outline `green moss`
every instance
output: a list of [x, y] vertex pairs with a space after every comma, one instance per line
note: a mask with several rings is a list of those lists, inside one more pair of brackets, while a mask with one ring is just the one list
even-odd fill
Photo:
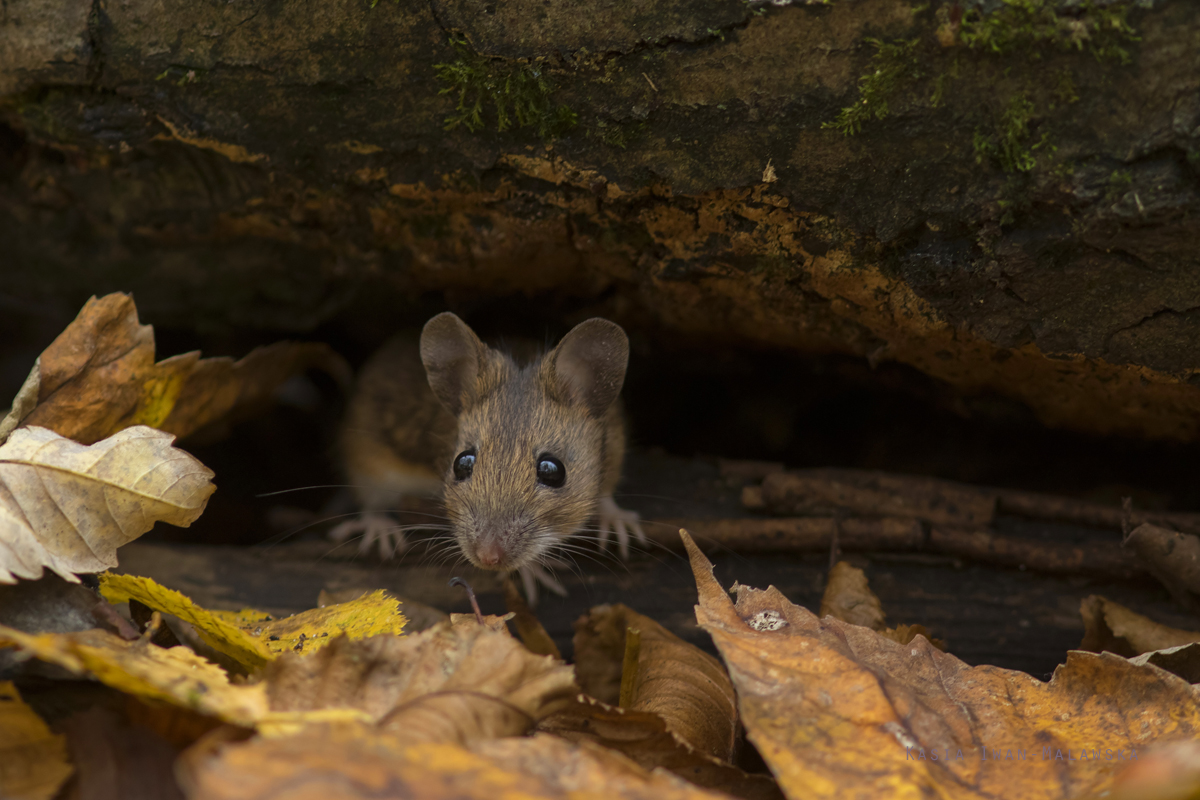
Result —
[[1106, 201], [1110, 204], [1116, 203], [1121, 197], [1125, 195], [1131, 186], [1133, 181], [1133, 177], [1131, 172], [1126, 170], [1115, 170], [1110, 176], [1108, 180], [1108, 184], [1105, 196]]
[[457, 55], [455, 62], [434, 64], [436, 77], [447, 85], [439, 93], [455, 95], [457, 99], [455, 113], [445, 119], [445, 130], [451, 130], [461, 125], [473, 132], [481, 131], [491, 123], [501, 132], [514, 128], [535, 127], [542, 138], [552, 138], [563, 135], [578, 123], [577, 114], [565, 105], [555, 105], [551, 99], [552, 89], [541, 65], [511, 62], [482, 56], [471, 50], [466, 40], [452, 37], [450, 43]]
[[1030, 172], [1037, 164], [1037, 150], [1055, 151], [1048, 141], [1048, 134], [1043, 134], [1035, 143], [1030, 131], [1031, 125], [1037, 115], [1037, 109], [1025, 93], [1016, 93], [1011, 96], [999, 119], [989, 128], [976, 127], [973, 144], [977, 163], [996, 162], [1005, 172]]
[[865, 41], [877, 47], [868, 69], [859, 79], [860, 101], [854, 105], [843, 108], [835, 121], [823, 123], [822, 128], [834, 128], [846, 135], [853, 135], [861, 132], [863, 125], [872, 118], [884, 119], [891, 113], [888, 99], [902, 89], [913, 85], [924, 76], [916, 52], [920, 44], [920, 38], [887, 42], [872, 38]]
[[928, 104], [936, 109], [955, 93], [954, 84], [968, 71], [980, 85], [990, 84], [996, 87], [995, 100], [975, 105], [984, 111], [976, 128], [973, 142], [977, 162], [994, 164], [1008, 172], [1029, 172], [1037, 164], [1039, 152], [1054, 152], [1047, 132], [1036, 138], [1031, 132], [1037, 120], [1060, 105], [1068, 105], [1079, 101], [1074, 63], [1059, 69], [1050, 83], [1008, 80], [1011, 60], [1037, 61], [1050, 53], [1088, 52], [1099, 61], [1124, 64], [1131, 60], [1124, 45], [1139, 39], [1127, 19], [1128, 7], [1123, 4], [1099, 5], [1093, 0], [1066, 8], [1052, 0], [1001, 0], [1000, 6], [986, 15], [976, 5], [954, 18], [958, 4], [942, 3], [929, 15], [927, 4], [913, 9], [914, 18], [922, 15], [933, 24], [921, 35], [889, 41], [867, 39], [876, 48], [868, 68], [858, 80], [859, 98], [855, 104], [841, 109], [835, 121], [822, 124], [848, 135], [859, 134], [867, 122], [888, 117], [897, 98], [906, 94], [920, 103], [919, 88], [928, 88]]
[[593, 127], [588, 130], [588, 135], [597, 137], [608, 146], [624, 150], [630, 144], [641, 138], [648, 127], [648, 122], [642, 121], [627, 123], [619, 123], [611, 120], [597, 119]]
[[1127, 19], [1128, 8], [1123, 5], [1098, 5], [1091, 0], [1083, 3], [1076, 13], [1058, 9], [1054, 0], [1003, 0], [1003, 5], [987, 15], [975, 7], [964, 12], [958, 38], [967, 48], [999, 54], [1021, 51], [1037, 57], [1039, 48], [1048, 47], [1064, 51], [1088, 51], [1100, 61], [1129, 62], [1129, 54], [1121, 44], [1138, 39]]

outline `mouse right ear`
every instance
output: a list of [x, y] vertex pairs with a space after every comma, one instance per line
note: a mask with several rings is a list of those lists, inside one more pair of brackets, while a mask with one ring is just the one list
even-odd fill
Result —
[[420, 339], [420, 354], [425, 367], [429, 385], [437, 398], [449, 411], [457, 416], [475, 397], [488, 349], [465, 322], [452, 312], [443, 312], [429, 320], [424, 327]]

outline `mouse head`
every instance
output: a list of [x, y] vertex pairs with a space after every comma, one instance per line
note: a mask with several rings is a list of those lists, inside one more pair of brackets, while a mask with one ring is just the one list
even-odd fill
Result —
[[613, 422], [613, 406], [622, 387], [628, 359], [628, 338], [617, 324], [598, 318], [586, 320], [571, 330], [552, 351], [527, 366], [518, 366], [510, 356], [486, 346], [460, 318], [446, 311], [430, 320], [422, 332], [420, 348], [430, 387], [441, 403], [458, 418], [458, 437], [452, 461], [446, 465], [444, 500], [458, 541], [468, 559], [478, 567], [511, 571], [536, 561], [564, 537], [578, 530], [594, 512], [605, 467], [606, 434]]

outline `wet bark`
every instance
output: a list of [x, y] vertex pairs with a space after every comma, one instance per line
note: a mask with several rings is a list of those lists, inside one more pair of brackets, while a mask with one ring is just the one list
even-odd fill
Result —
[[[138, 0], [69, 0], [50, 14], [35, 0], [9, 0], [0, 15], [0, 236], [5, 242], [4, 292], [16, 297], [81, 299], [92, 293], [132, 289], [147, 320], [215, 330], [234, 326], [304, 331], [372, 297], [416, 321], [423, 297], [465, 308], [478, 297], [540, 296], [548, 317], [605, 312], [635, 331], [672, 330], [693, 338], [907, 363], [970, 398], [999, 397], [1028, 408], [1044, 423], [1086, 431], [1183, 440], [1200, 438], [1200, 182], [1200, 7], [1182, 0], [1129, 4], [1126, 35], [1111, 22], [1120, 4], [1046, 6], [1036, 20], [1005, 16], [1005, 5], [859, 0], [828, 3], [679, 2], [580, 6], [564, 1], [272, 0], [211, 4]], [[854, 108], [867, 108], [854, 136], [836, 128]]]

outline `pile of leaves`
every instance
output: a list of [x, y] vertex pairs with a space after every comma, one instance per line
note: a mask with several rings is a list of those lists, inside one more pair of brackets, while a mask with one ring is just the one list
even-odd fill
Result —
[[[713, 638], [718, 659], [624, 605], [594, 607], [575, 624], [574, 665], [568, 664], [512, 586], [506, 616], [456, 615], [413, 634], [398, 600], [380, 590], [281, 619], [258, 610], [213, 611], [147, 578], [115, 574], [117, 548], [161, 521], [186, 526], [199, 517], [213, 488], [211, 471], [173, 444], [173, 437], [222, 426], [264, 403], [286, 378], [313, 365], [339, 374], [345, 366], [321, 346], [282, 343], [235, 362], [186, 355], [154, 363], [152, 333], [138, 323], [130, 298], [116, 295], [94, 300], [40, 359], [4, 424], [0, 458], [0, 581], [28, 588], [29, 606], [0, 625], [0, 797], [289, 798], [746, 798], [1180, 798], [1200, 796], [1199, 634], [1165, 628], [1097, 596], [1084, 601], [1085, 649], [1071, 652], [1048, 683], [1016, 671], [963, 664], [919, 625], [891, 626], [864, 573], [845, 562], [832, 564], [819, 617], [773, 589], [724, 588], [686, 531], [680, 532], [697, 588], [696, 622]], [[77, 584], [80, 575], [97, 574], [95, 590]]]

